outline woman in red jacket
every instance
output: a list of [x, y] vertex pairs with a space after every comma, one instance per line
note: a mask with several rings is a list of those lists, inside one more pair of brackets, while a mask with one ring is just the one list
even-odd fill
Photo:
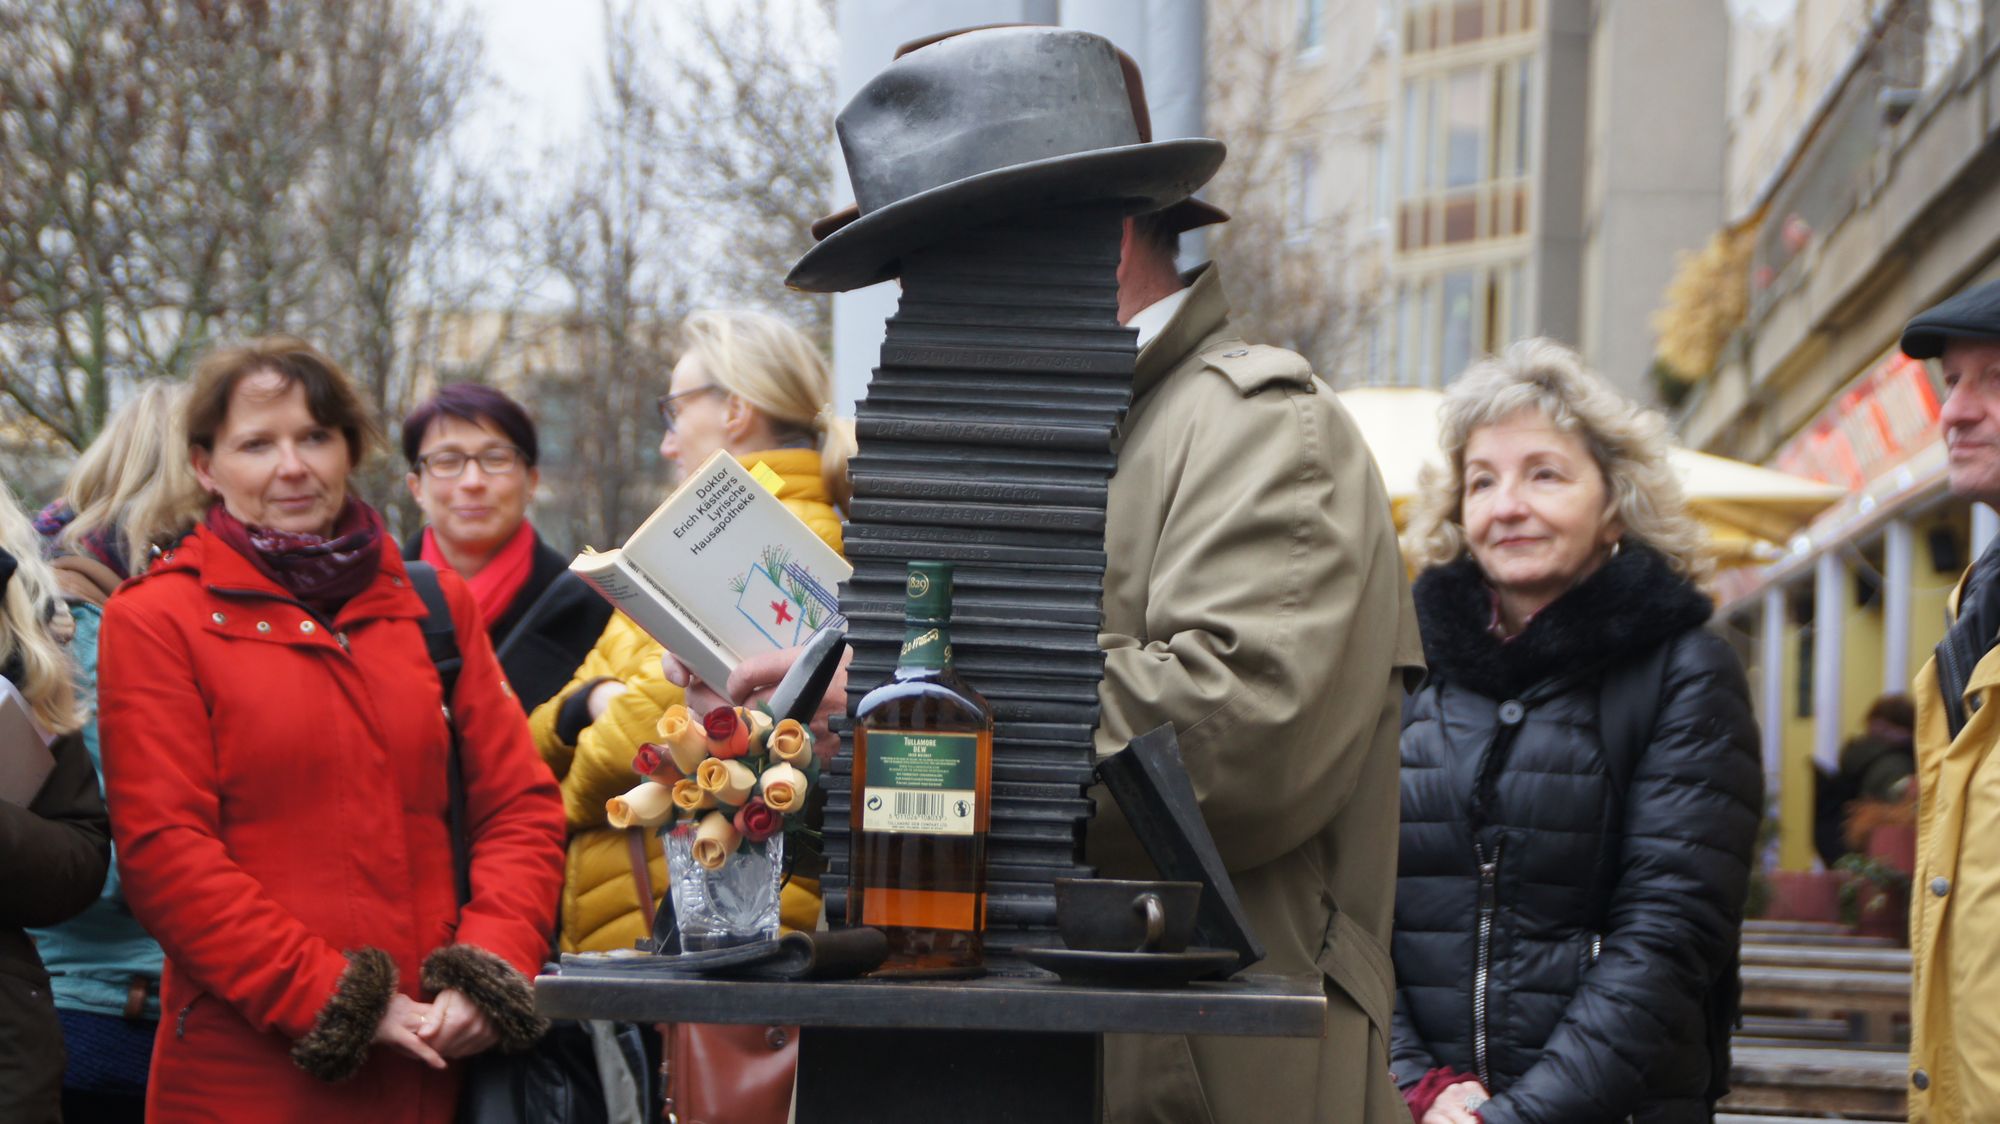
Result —
[[447, 762], [453, 736], [420, 628], [426, 610], [375, 511], [348, 492], [349, 474], [376, 440], [376, 427], [344, 372], [305, 342], [278, 337], [213, 354], [197, 370], [187, 411], [191, 465], [212, 502], [198, 528], [107, 603], [101, 631], [100, 714], [105, 780], [127, 900], [168, 957], [148, 1100], [149, 1120], [443, 1122], [453, 1117], [463, 1059], [490, 1048], [522, 1050], [540, 1034], [528, 981], [546, 953], [561, 881], [564, 829], [562, 807], [463, 583], [441, 574], [464, 662], [449, 706], [463, 764], [471, 861], [471, 900], [459, 905], [447, 817]]

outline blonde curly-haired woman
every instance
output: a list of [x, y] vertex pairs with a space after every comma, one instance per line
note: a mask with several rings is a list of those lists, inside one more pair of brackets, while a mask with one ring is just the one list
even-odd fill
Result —
[[[100, 634], [104, 605], [121, 583], [150, 567], [154, 557], [190, 531], [199, 513], [201, 493], [188, 461], [183, 420], [187, 383], [157, 378], [143, 384], [113, 412], [67, 476], [61, 498], [44, 508], [36, 521], [68, 610], [56, 620], [70, 624], [68, 647], [88, 714], [80, 735], [93, 763], [101, 772], [102, 756], [95, 706]], [[54, 998], [69, 1053], [64, 1079], [65, 1118], [116, 1124], [142, 1121], [151, 1050], [160, 1015], [160, 985], [165, 961], [160, 947], [132, 915], [115, 865], [92, 907], [62, 925], [32, 933], [52, 980]]]
[[1398, 985], [1392, 1067], [1421, 1124], [1707, 1121], [1727, 1079], [1727, 1023], [1734, 1017], [1734, 956], [1762, 796], [1758, 741], [1744, 674], [1730, 646], [1703, 628], [1714, 606], [1702, 589], [1704, 542], [1667, 460], [1662, 419], [1623, 400], [1558, 343], [1531, 339], [1473, 367], [1447, 393], [1440, 414], [1445, 471], [1427, 476], [1404, 543], [1419, 576], [1413, 589], [1431, 679], [1406, 707], [1402, 743], [1402, 823], [1393, 953]]
[[5, 485], [0, 483], [0, 679], [0, 754], [13, 768], [38, 759], [52, 768], [25, 804], [0, 799], [0, 867], [7, 871], [5, 890], [0, 892], [0, 1043], [0, 1120], [31, 1122], [60, 1120], [65, 1051], [46, 969], [25, 926], [50, 926], [79, 914], [95, 900], [106, 876], [110, 847], [109, 829], [91, 761], [77, 732], [84, 719], [72, 681], [73, 665], [50, 625], [63, 611], [53, 574], [41, 559], [37, 534]]

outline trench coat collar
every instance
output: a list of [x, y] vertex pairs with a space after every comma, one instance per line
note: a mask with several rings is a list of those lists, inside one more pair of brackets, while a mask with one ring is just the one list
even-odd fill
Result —
[[[206, 590], [263, 596], [294, 604], [298, 599], [269, 578], [255, 564], [205, 528], [199, 525], [138, 580], [176, 571], [189, 572]], [[411, 588], [405, 567], [386, 532], [382, 539], [381, 566], [374, 581], [340, 608], [334, 620], [343, 623], [365, 619], [421, 619], [427, 615], [421, 600]]]
[[1170, 321], [1139, 353], [1134, 374], [1133, 400], [1141, 398], [1186, 358], [1229, 331], [1227, 302], [1218, 274], [1212, 263], [1206, 263], [1183, 275], [1183, 280], [1189, 282], [1188, 294]]

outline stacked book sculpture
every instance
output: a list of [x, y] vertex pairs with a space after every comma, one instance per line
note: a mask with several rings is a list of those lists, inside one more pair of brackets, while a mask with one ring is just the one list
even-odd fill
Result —
[[[1117, 286], [1121, 217], [1115, 210], [1073, 210], [992, 226], [903, 259], [901, 299], [856, 423], [861, 451], [852, 463], [854, 498], [844, 537], [854, 573], [839, 595], [854, 652], [848, 695], [852, 701], [890, 677], [902, 642], [906, 563], [913, 558], [954, 562], [954, 662], [995, 711], [986, 945], [990, 965], [1004, 972], [1012, 949], [1048, 942], [1055, 923], [1054, 879], [1092, 874], [1082, 863], [1083, 830], [1094, 808], [1083, 790], [1091, 781], [1103, 655], [1099, 647], [1107, 486], [1115, 468], [1114, 437], [1130, 403], [1136, 334], [1117, 322]], [[827, 774], [825, 895], [830, 918], [845, 916], [851, 759], [844, 753]]]

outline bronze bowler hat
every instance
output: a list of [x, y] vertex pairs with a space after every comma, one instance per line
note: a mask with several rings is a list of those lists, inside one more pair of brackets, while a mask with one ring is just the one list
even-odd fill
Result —
[[[1202, 138], [1150, 142], [1133, 68], [1105, 38], [1085, 32], [1048, 27], [997, 27], [956, 34], [908, 50], [861, 88], [836, 121], [856, 199], [853, 219], [834, 214], [814, 225], [824, 239], [797, 262], [786, 284], [809, 291], [846, 291], [892, 278], [901, 255], [957, 233], [1020, 214], [1056, 207], [1117, 201], [1136, 214], [1181, 204], [1216, 172], [1226, 151], [1219, 141]], [[1186, 226], [1219, 220], [1221, 213], [1203, 205]]]

